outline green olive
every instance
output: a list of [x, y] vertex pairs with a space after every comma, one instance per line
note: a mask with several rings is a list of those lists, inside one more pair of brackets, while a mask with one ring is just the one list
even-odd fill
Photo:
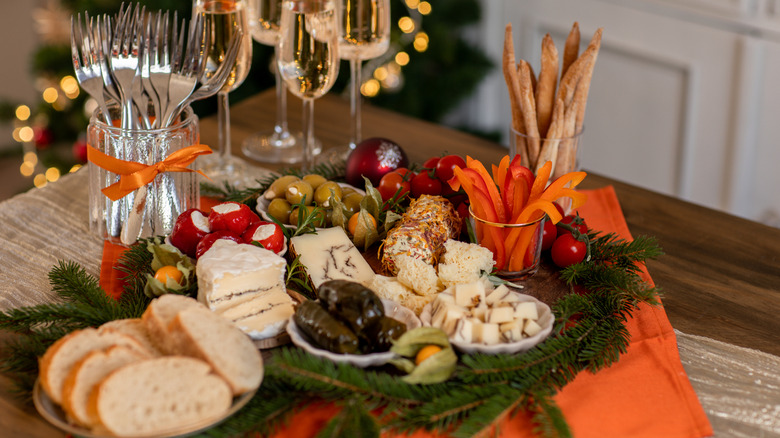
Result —
[[342, 198], [342, 188], [335, 182], [329, 181], [324, 183], [318, 187], [314, 194], [314, 200], [317, 205], [328, 207], [329, 205], [329, 200], [332, 194], [336, 199], [341, 200]]
[[324, 176], [316, 174], [308, 174], [303, 176], [302, 180], [308, 182], [312, 187], [315, 191], [320, 185], [328, 181]]
[[266, 192], [265, 191], [264, 198], [269, 199], [280, 198], [285, 197], [285, 192], [287, 187], [292, 183], [301, 179], [294, 175], [286, 175], [278, 178], [271, 184]]
[[306, 205], [311, 204], [314, 191], [312, 187], [309, 183], [302, 180], [298, 180], [288, 185], [285, 194], [286, 200], [291, 204], [297, 204], [302, 202]]
[[342, 195], [344, 198], [348, 195], [354, 193], [358, 193], [355, 188], [349, 185], [346, 185], [342, 187]]
[[351, 217], [352, 215], [360, 210], [360, 203], [364, 197], [356, 192], [351, 192], [353, 193], [346, 194], [342, 200], [342, 204], [343, 203], [348, 212], [348, 217]]
[[[298, 225], [299, 207], [294, 207], [289, 216], [289, 224], [296, 226]], [[315, 227], [322, 227], [325, 223], [325, 217], [324, 213], [321, 209], [317, 214], [317, 216], [312, 222]], [[313, 214], [315, 207], [310, 205], [306, 206], [308, 216]]]
[[282, 223], [287, 223], [292, 209], [291, 204], [282, 198], [274, 198], [270, 203], [268, 207], [268, 214], [272, 217], [278, 221]]

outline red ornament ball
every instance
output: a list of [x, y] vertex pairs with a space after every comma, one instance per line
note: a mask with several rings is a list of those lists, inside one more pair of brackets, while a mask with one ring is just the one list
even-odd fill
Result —
[[74, 157], [78, 162], [83, 164], [87, 162], [87, 143], [82, 140], [77, 140], [72, 147], [72, 152]]
[[393, 141], [383, 138], [371, 138], [361, 141], [346, 159], [346, 183], [358, 187], [364, 187], [363, 176], [367, 177], [375, 187], [379, 184], [382, 176], [400, 167], [408, 167], [409, 162], [406, 154], [400, 146]]

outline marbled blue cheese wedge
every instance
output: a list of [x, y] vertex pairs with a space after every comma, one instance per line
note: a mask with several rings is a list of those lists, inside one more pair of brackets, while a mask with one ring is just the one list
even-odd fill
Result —
[[198, 261], [196, 270], [198, 279], [198, 300], [210, 309], [233, 322], [253, 339], [264, 339], [281, 333], [284, 329], [285, 323], [294, 312], [293, 301], [286, 292], [285, 279], [286, 260], [270, 251], [254, 245], [242, 244], [227, 240], [218, 240]]
[[375, 275], [371, 267], [349, 238], [343, 229], [338, 227], [318, 230], [316, 234], [307, 234], [296, 236], [291, 239], [291, 247], [294, 254], [298, 255], [301, 263], [304, 267], [314, 287], [317, 288], [326, 281], [340, 279], [355, 281], [369, 287]]

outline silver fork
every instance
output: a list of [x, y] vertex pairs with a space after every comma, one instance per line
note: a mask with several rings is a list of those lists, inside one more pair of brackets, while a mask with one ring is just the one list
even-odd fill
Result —
[[121, 125], [122, 129], [133, 129], [136, 125], [133, 113], [133, 81], [138, 73], [138, 61], [139, 39], [137, 35], [140, 9], [137, 5], [134, 11], [132, 7], [128, 7], [123, 15], [120, 9], [120, 16], [115, 27], [109, 62], [114, 80], [118, 87], [121, 101], [122, 112]]
[[[153, 127], [157, 128], [161, 127], [163, 120], [162, 116], [168, 105], [168, 89], [171, 72], [169, 37], [169, 14], [167, 10], [164, 14], [158, 13], [156, 19], [154, 36], [150, 42], [150, 60], [149, 67], [151, 84], [158, 97], [160, 110], [155, 114], [157, 115]], [[177, 15], [174, 11], [174, 23], [177, 19]]]
[[98, 61], [95, 48], [90, 44], [91, 40], [89, 35], [93, 33], [93, 29], [91, 20], [87, 21], [88, 30], [83, 28], [80, 14], [78, 14], [78, 25], [76, 25], [76, 21], [72, 16], [71, 23], [71, 40], [72, 60], [76, 77], [81, 87], [91, 96], [96, 100], [107, 123], [111, 120], [104, 96], [104, 87], [102, 77], [101, 67]]
[[[151, 80], [151, 66], [152, 52], [154, 49], [153, 44], [154, 36], [156, 29], [153, 25], [154, 15], [150, 13], [144, 34], [143, 54], [141, 58], [141, 63], [140, 72], [143, 89], [152, 104], [156, 121], [160, 117], [161, 112], [159, 96], [155, 90]], [[155, 127], [153, 123], [149, 128]]]
[[207, 37], [203, 31], [203, 20], [201, 14], [197, 14], [190, 23], [186, 51], [183, 46], [183, 38], [185, 31], [184, 23], [182, 23], [181, 33], [174, 57], [173, 69], [169, 83], [169, 102], [163, 117], [163, 126], [170, 126], [173, 122], [179, 108], [194, 91], [203, 68], [203, 61], [205, 57], [201, 56], [202, 49], [207, 45], [205, 39]]
[[146, 15], [145, 6], [141, 8], [140, 15], [136, 17], [135, 36], [138, 42], [138, 50], [136, 54], [138, 65], [132, 84], [132, 96], [135, 107], [140, 117], [140, 121], [143, 128], [147, 129], [151, 129], [148, 113], [149, 102], [150, 100], [149, 95], [145, 92], [142, 81], [144, 68], [145, 44], [145, 38], [141, 31]]
[[117, 88], [113, 82], [108, 64], [108, 57], [110, 53], [110, 43], [112, 38], [111, 21], [108, 15], [104, 14], [101, 21], [101, 16], [96, 17], [96, 27], [94, 45], [97, 49], [98, 60], [100, 64], [104, 87], [104, 93], [112, 100], [120, 104], [120, 97]]

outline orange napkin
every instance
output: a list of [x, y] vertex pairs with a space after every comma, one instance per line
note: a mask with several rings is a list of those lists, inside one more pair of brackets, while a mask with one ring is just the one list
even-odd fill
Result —
[[[579, 438], [638, 437], [695, 438], [713, 435], [713, 431], [680, 362], [675, 335], [663, 308], [643, 305], [626, 324], [632, 336], [627, 353], [622, 355], [618, 363], [595, 374], [582, 372], [555, 397], [574, 435]], [[631, 237], [613, 187], [585, 191], [589, 200], [578, 211], [592, 229], [617, 233], [628, 241]], [[315, 404], [303, 412], [296, 413], [285, 428], [273, 437], [313, 437], [337, 410], [332, 404]], [[106, 244], [101, 272], [101, 286], [116, 296], [117, 279], [111, 268], [123, 247]], [[501, 426], [501, 437], [514, 438], [533, 436], [528, 415], [521, 414], [507, 420]], [[417, 438], [439, 436], [425, 431], [419, 431], [409, 436]], [[652, 281], [645, 270], [644, 279]]]

